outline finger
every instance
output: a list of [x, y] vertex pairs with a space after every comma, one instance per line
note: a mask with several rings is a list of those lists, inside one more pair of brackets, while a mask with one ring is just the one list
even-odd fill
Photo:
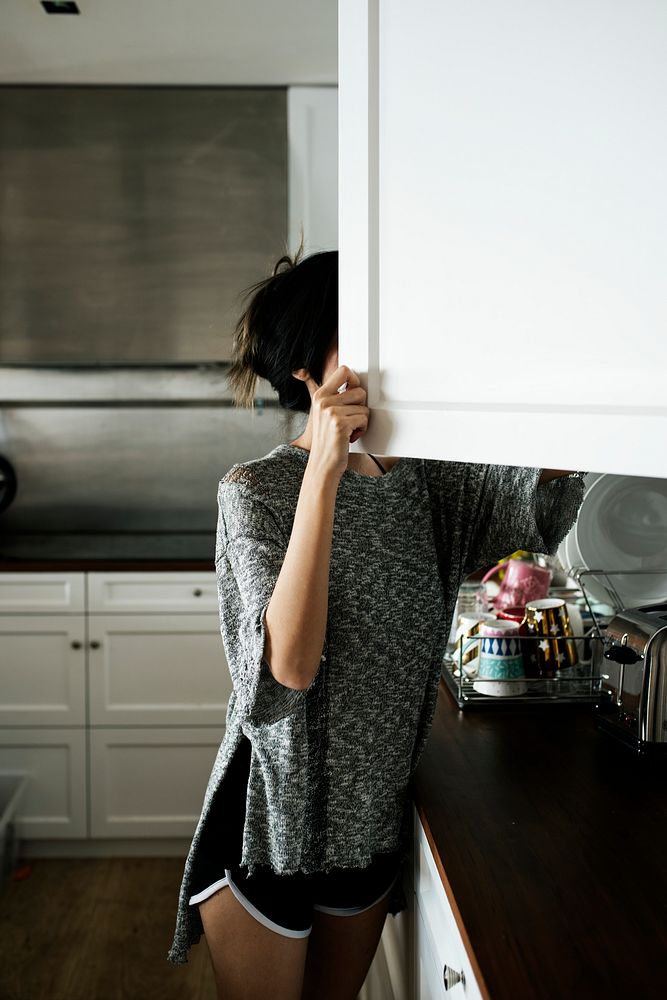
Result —
[[353, 388], [361, 384], [360, 378], [352, 369], [344, 365], [336, 369], [322, 384], [322, 388], [326, 394], [337, 392], [344, 383], [347, 382], [347, 388]]

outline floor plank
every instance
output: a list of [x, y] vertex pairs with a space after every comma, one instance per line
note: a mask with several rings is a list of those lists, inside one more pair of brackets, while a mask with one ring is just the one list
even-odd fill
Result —
[[190, 950], [187, 965], [175, 965], [165, 958], [172, 941], [183, 861], [175, 858], [37, 859], [29, 859], [30, 873], [24, 880], [9, 880], [0, 891], [0, 1000], [215, 1000], [216, 992], [205, 936]]

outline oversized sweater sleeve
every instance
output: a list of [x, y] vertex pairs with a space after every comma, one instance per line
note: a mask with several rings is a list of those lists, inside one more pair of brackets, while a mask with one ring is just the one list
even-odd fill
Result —
[[274, 677], [264, 656], [265, 632], [265, 614], [284, 560], [288, 542], [275, 515], [267, 503], [242, 479], [228, 475], [219, 482], [215, 566], [219, 602], [220, 630], [241, 717], [257, 724], [275, 722], [297, 711], [309, 689], [293, 689], [282, 684]]
[[471, 465], [466, 470], [465, 490], [470, 499], [470, 516], [467, 527], [467, 543], [465, 548], [464, 571], [467, 575], [478, 569], [492, 565], [500, 559], [519, 549], [553, 555], [575, 521], [583, 499], [585, 473], [580, 472], [539, 483], [542, 468], [496, 465]]
[[584, 471], [538, 484], [542, 469], [532, 467], [425, 460], [424, 466], [429, 487], [437, 550], [443, 576], [456, 578], [456, 583], [478, 569], [490, 566], [518, 549], [553, 555], [576, 519], [584, 494]]

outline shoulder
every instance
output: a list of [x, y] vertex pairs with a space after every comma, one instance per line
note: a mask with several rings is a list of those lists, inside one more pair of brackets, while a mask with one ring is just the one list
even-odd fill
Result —
[[298, 495], [298, 485], [294, 481], [295, 469], [286, 462], [283, 454], [275, 449], [267, 455], [232, 465], [218, 483], [218, 505], [222, 520], [230, 532], [271, 534], [277, 537], [289, 536], [289, 515], [293, 516], [296, 503], [294, 492]]
[[290, 470], [283, 455], [274, 448], [267, 455], [232, 465], [219, 481], [219, 490], [239, 490], [251, 493], [260, 499], [267, 499], [273, 496], [287, 480]]

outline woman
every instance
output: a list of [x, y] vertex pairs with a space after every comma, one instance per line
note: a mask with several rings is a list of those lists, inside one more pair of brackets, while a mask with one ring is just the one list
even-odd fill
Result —
[[467, 575], [518, 549], [553, 553], [574, 521], [584, 492], [580, 473], [349, 453], [349, 444], [366, 432], [370, 414], [358, 375], [339, 362], [337, 350], [338, 254], [330, 251], [300, 259], [301, 247], [294, 258], [282, 256], [270, 276], [251, 288], [252, 297], [237, 326], [230, 380], [240, 405], [252, 404], [257, 375], [269, 380], [284, 408], [309, 414], [303, 434], [261, 458], [234, 465], [219, 483], [215, 564], [219, 591], [221, 633], [233, 683], [224, 739], [216, 757], [184, 871], [170, 961], [186, 963], [188, 948], [205, 934], [220, 998], [354, 999], [368, 973], [387, 915], [406, 909], [401, 876], [407, 857], [411, 812], [408, 786], [431, 727], [444, 653], [459, 585]]

